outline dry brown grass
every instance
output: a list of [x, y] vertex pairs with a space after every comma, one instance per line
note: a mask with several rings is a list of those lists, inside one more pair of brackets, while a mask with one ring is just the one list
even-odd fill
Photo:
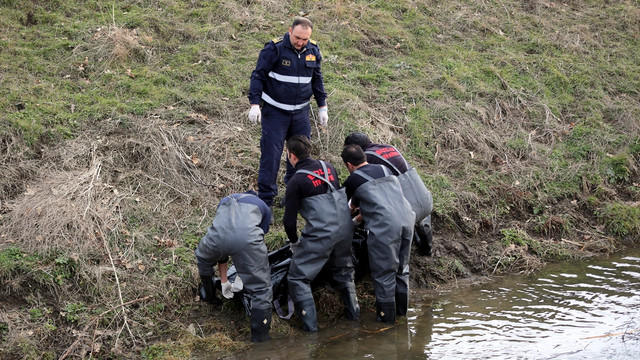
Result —
[[[198, 99], [189, 104], [160, 105], [146, 116], [120, 115], [115, 109], [113, 117], [86, 126], [76, 138], [50, 146], [34, 146], [37, 161], [15, 150], [22, 141], [10, 134], [0, 133], [0, 247], [16, 244], [22, 250], [46, 254], [58, 251], [76, 262], [78, 269], [63, 285], [37, 283], [37, 277], [52, 270], [54, 264], [35, 265], [34, 270], [9, 279], [0, 295], [11, 311], [0, 313], [0, 323], [8, 325], [11, 348], [45, 346], [76, 357], [137, 353], [145, 346], [165, 341], [167, 327], [184, 341], [177, 348], [202, 348], [205, 352], [242, 345], [248, 334], [248, 322], [239, 311], [201, 306], [191, 291], [197, 284], [195, 264], [184, 262], [192, 250], [184, 239], [192, 240], [204, 232], [220, 198], [254, 185], [258, 169], [260, 129], [247, 124], [245, 95], [234, 98]], [[456, 199], [435, 200], [456, 207], [444, 214], [434, 213], [436, 255], [430, 258], [413, 257], [411, 279], [418, 287], [431, 287], [476, 272], [530, 272], [542, 266], [541, 257], [522, 246], [500, 247], [497, 232], [504, 227], [522, 228], [531, 233], [541, 232], [543, 246], [568, 248], [578, 256], [615, 250], [615, 245], [568, 201], [549, 204], [549, 215], [538, 230], [524, 219], [533, 191], [544, 202], [547, 189], [532, 176], [532, 169], [539, 169], [552, 179], [562, 175], [546, 164], [549, 152], [571, 133], [573, 121], [584, 116], [569, 108], [560, 113], [541, 100], [537, 89], [524, 89], [501, 76], [500, 54], [495, 54], [496, 62], [485, 70], [501, 80], [501, 90], [455, 100], [449, 94], [466, 92], [460, 79], [441, 77], [440, 58], [424, 63], [427, 86], [443, 87], [444, 98], [424, 98], [424, 88], [414, 100], [406, 83], [379, 93], [373, 84], [360, 98], [347, 94], [338, 81], [329, 97], [330, 127], [324, 130], [312, 124], [313, 156], [332, 162], [343, 176], [346, 172], [339, 156], [345, 134], [354, 130], [366, 131], [375, 142], [396, 144], [403, 153], [411, 153], [407, 132], [407, 107], [418, 102], [431, 111], [422, 133], [434, 159], [410, 159], [424, 174], [441, 175], [449, 181]], [[510, 36], [528, 43], [528, 30], [514, 16], [534, 15], [546, 41], [562, 50], [589, 56], [592, 49], [604, 47], [602, 34], [609, 31], [632, 32], [640, 22], [637, 8], [618, 24], [604, 21], [600, 25], [565, 25], [562, 15], [581, 1], [537, 1], [493, 5], [487, 2], [439, 3], [429, 26], [445, 30], [429, 36], [433, 46], [452, 46], [472, 34], [505, 36], [505, 26], [512, 26]], [[267, 16], [290, 13], [289, 3], [271, 1], [224, 3], [207, 19], [212, 26], [202, 33], [188, 27], [153, 24], [146, 31], [160, 37], [173, 30], [187, 42], [208, 41], [209, 51], [198, 55], [206, 60], [215, 58], [219, 50], [244, 46], [237, 38], [237, 25], [258, 39], [283, 33], [291, 20], [285, 17], [279, 25]], [[77, 73], [83, 80], [131, 63], [154, 64], [150, 36], [113, 22], [94, 30], [72, 51]], [[404, 28], [389, 36], [375, 30], [373, 19], [381, 13], [369, 3], [357, 4], [337, 0], [330, 6], [313, 2], [307, 10], [318, 27], [315, 40], [347, 28], [358, 40], [353, 59], [339, 61], [365, 61], [397, 45], [392, 39], [403, 37]], [[639, 133], [638, 112], [618, 104], [631, 94], [607, 98], [604, 122]], [[340, 317], [342, 307], [336, 294], [322, 290], [316, 294], [321, 321], [330, 324]], [[59, 315], [73, 296], [89, 305], [88, 316], [71, 324]], [[51, 309], [43, 318], [54, 321], [61, 330], [51, 331], [25, 314], [23, 301], [35, 309]], [[363, 314], [372, 311], [375, 299], [369, 282], [357, 284]], [[272, 333], [288, 335], [297, 333], [291, 322], [274, 317]], [[533, 63], [510, 57], [518, 71], [536, 74]], [[596, 5], [573, 13], [591, 19], [600, 16]], [[415, 50], [409, 42], [398, 46], [398, 54]], [[592, 144], [594, 148], [604, 147], [610, 139], [603, 138]], [[593, 185], [585, 179], [584, 194], [594, 193]], [[222, 68], [234, 69], [229, 59], [219, 59]], [[574, 176], [580, 169], [571, 167], [563, 176]], [[496, 184], [491, 175], [513, 180]], [[480, 191], [470, 187], [472, 182], [488, 186]], [[188, 320], [196, 331], [185, 336]], [[154, 51], [176, 51], [155, 44]], [[579, 233], [565, 234], [567, 223]]]
[[[92, 319], [79, 320], [85, 327], [72, 336], [63, 336], [64, 352], [71, 356], [91, 354], [93, 345], [100, 354], [99, 344], [117, 344], [116, 354], [146, 338], [144, 329], [162, 325], [167, 319], [156, 318], [146, 313], [146, 307], [164, 303], [164, 313], [177, 311], [176, 296], [187, 302], [196, 301], [190, 290], [197, 285], [195, 263], [187, 265], [180, 274], [165, 274], [158, 276], [161, 267], [177, 261], [175, 253], [184, 248], [184, 231], [204, 232], [220, 198], [230, 193], [245, 191], [248, 184], [255, 183], [259, 153], [256, 132], [259, 128], [250, 128], [234, 120], [213, 118], [203, 114], [193, 113], [176, 121], [161, 117], [133, 118], [117, 120], [107, 119], [86, 130], [82, 135], [44, 153], [38, 177], [28, 183], [24, 192], [5, 204], [7, 208], [0, 229], [4, 245], [18, 244], [23, 251], [43, 254], [60, 253], [71, 258], [77, 266], [75, 279], [64, 288], [75, 293], [75, 297], [95, 309], [104, 307], [116, 309]], [[332, 161], [341, 168], [338, 150], [342, 147], [343, 137], [334, 133], [345, 129], [323, 129], [313, 125], [314, 156]], [[12, 287], [4, 295], [24, 293], [29, 278], [14, 278]], [[274, 333], [286, 334], [295, 331], [288, 322], [274, 319]], [[341, 306], [322, 308], [330, 321], [335, 321], [341, 313]], [[61, 292], [55, 298], [48, 301], [61, 307], [70, 299]], [[7, 322], [18, 328], [28, 328], [29, 320]], [[249, 333], [243, 325], [233, 337], [243, 338]], [[199, 218], [199, 224], [187, 223], [188, 219]], [[134, 305], [124, 305], [128, 300], [140, 301]], [[25, 339], [18, 335], [10, 344]], [[41, 333], [39, 339], [50, 337], [49, 333]], [[152, 236], [147, 233], [148, 229], [157, 229]], [[327, 300], [336, 298], [335, 294], [327, 294]], [[90, 283], [96, 286], [87, 287], [80, 283]], [[52, 284], [51, 291], [61, 291]]]
[[12, 241], [21, 243], [27, 251], [41, 251], [45, 253], [52, 249], [73, 249], [83, 254], [101, 244], [95, 242], [96, 234], [119, 221], [114, 217], [121, 202], [129, 194], [121, 194], [100, 180], [101, 162], [95, 162], [87, 171], [55, 172], [48, 173], [40, 182], [28, 187], [26, 192], [18, 198], [3, 227], [3, 233]]
[[[245, 145], [252, 143], [250, 132], [238, 125], [213, 120], [202, 114], [192, 114], [180, 121], [165, 121], [158, 118], [132, 119], [128, 122], [105, 120], [63, 146], [50, 149], [45, 155], [39, 178], [29, 182], [25, 192], [3, 205], [7, 207], [0, 229], [4, 247], [15, 244], [25, 251], [41, 254], [60, 253], [71, 259], [76, 266], [75, 278], [66, 283], [63, 293], [52, 283], [49, 287], [57, 294], [50, 301], [62, 308], [67, 301], [81, 301], [93, 308], [123, 306], [85, 324], [91, 326], [66, 339], [68, 355], [89, 354], [94, 343], [116, 343], [121, 350], [144, 339], [143, 328], [159, 326], [163, 320], [156, 318], [147, 319], [146, 305], [165, 306], [167, 311], [176, 311], [176, 297], [187, 303], [195, 299], [190, 292], [197, 282], [185, 281], [195, 269], [195, 263], [182, 269], [182, 274], [169, 273], [159, 276], [160, 267], [181, 261], [175, 253], [185, 246], [182, 239], [183, 231], [204, 231], [219, 199], [231, 192], [244, 191], [253, 181], [259, 150]], [[1, 296], [24, 294], [36, 273], [26, 277], [12, 279], [12, 284]], [[186, 223], [186, 219], [194, 219], [193, 212], [200, 212], [200, 224]], [[29, 323], [27, 319], [7, 322], [18, 328]], [[122, 306], [129, 300], [146, 299], [140, 304]], [[160, 229], [159, 234], [150, 236], [145, 232], [152, 228]], [[51, 334], [43, 333], [36, 338], [50, 338]], [[46, 267], [38, 271], [51, 272]], [[23, 341], [19, 335], [14, 341]], [[74, 293], [74, 300], [67, 297]]]
[[512, 245], [506, 247], [496, 262], [494, 269], [490, 275], [502, 273], [512, 273], [529, 274], [541, 268], [545, 264], [539, 256], [531, 254], [527, 246], [516, 246], [512, 244]]
[[152, 51], [151, 49], [152, 37], [145, 34], [140, 34], [138, 29], [129, 29], [121, 25], [116, 24], [113, 18], [108, 25], [96, 28], [89, 41], [78, 46], [72, 52], [73, 58], [85, 60], [74, 64], [81, 75], [87, 72], [99, 74], [110, 71], [113, 64], [118, 65], [125, 64], [129, 62], [149, 62], [152, 58]]
[[[239, 126], [216, 122], [203, 115], [192, 114], [186, 122], [169, 123], [153, 118], [132, 120], [128, 126], [108, 120], [101, 124], [96, 132], [90, 130], [64, 147], [53, 150], [45, 156], [49, 167], [40, 170], [40, 178], [28, 185], [26, 191], [14, 200], [1, 229], [6, 238], [25, 245], [25, 249], [43, 251], [59, 248], [71, 249], [82, 254], [89, 252], [101, 243], [96, 234], [112, 235], [128, 230], [125, 224], [127, 214], [141, 207], [151, 210], [158, 224], [175, 221], [179, 224], [182, 216], [191, 211], [185, 208], [183, 213], [177, 212], [169, 205], [175, 202], [193, 205], [204, 212], [215, 208], [218, 198], [230, 192], [244, 191], [247, 184], [251, 184], [255, 176], [254, 163], [259, 156], [257, 149], [242, 146], [252, 142], [246, 129]], [[101, 136], [101, 131], [112, 132], [109, 138]]]
[[15, 197], [24, 190], [25, 179], [29, 179], [37, 174], [40, 165], [38, 161], [30, 158], [26, 153], [23, 142], [8, 133], [2, 132], [0, 136], [0, 195], [0, 216], [9, 211], [8, 200]]

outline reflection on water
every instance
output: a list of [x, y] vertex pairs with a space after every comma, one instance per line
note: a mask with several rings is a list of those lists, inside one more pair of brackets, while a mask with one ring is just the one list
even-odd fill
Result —
[[452, 359], [640, 359], [640, 250], [634, 250], [622, 256], [576, 264], [551, 265], [542, 273], [523, 277], [513, 276], [492, 283], [430, 296], [434, 305], [420, 303], [421, 294], [413, 293], [411, 308], [407, 317], [399, 317], [400, 323], [391, 329], [372, 321], [375, 315], [365, 310], [359, 323], [345, 321], [329, 329], [323, 329], [318, 333], [254, 344], [247, 357], [266, 359]]
[[605, 358], [628, 359], [640, 359], [640, 345], [638, 339], [640, 328], [640, 258], [632, 256], [588, 263], [550, 267], [545, 273], [521, 278], [503, 280], [493, 285], [452, 295], [452, 303], [435, 312], [432, 339], [425, 352], [433, 358], [441, 358], [445, 356], [478, 357], [488, 353], [491, 357], [533, 359]]

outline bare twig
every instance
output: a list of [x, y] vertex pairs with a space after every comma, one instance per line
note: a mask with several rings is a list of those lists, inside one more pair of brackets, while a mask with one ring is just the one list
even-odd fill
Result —
[[374, 331], [363, 329], [358, 330], [360, 331], [371, 334], [375, 334], [383, 332], [396, 327], [398, 323], [396, 321], [396, 325], [383, 328]]
[[[104, 311], [87, 322], [83, 329], [79, 334], [84, 334], [89, 327], [93, 324], [97, 329], [98, 320], [107, 314], [122, 307], [124, 307], [136, 303], [140, 302], [145, 301], [153, 297], [153, 294], [145, 297], [136, 299], [126, 302], [120, 304], [110, 309]], [[75, 349], [81, 339], [79, 338], [72, 343], [58, 360], [62, 360], [69, 356], [74, 349]], [[94, 334], [95, 336], [95, 329]]]
[[145, 175], [148, 179], [153, 180], [159, 183], [168, 187], [182, 195], [187, 198], [191, 197], [190, 196], [179, 190], [162, 180], [145, 174]]
[[[124, 303], [118, 276], [109, 247], [108, 241], [101, 231], [97, 235], [101, 237], [103, 241], [104, 247], [108, 255], [114, 274], [118, 296], [122, 308], [122, 312], [124, 321], [124, 325], [127, 329], [132, 339], [135, 344], [135, 339], [128, 325], [126, 312], [123, 305]], [[115, 346], [117, 347], [119, 337], [120, 336], [116, 337]]]
[[352, 332], [344, 332], [344, 333], [334, 336], [328, 339], [330, 341], [332, 341], [340, 338]]
[[631, 330], [629, 331], [628, 331], [620, 333], [614, 333], [601, 335], [588, 337], [580, 338], [581, 340], [588, 339], [592, 339], [617, 336], [622, 336], [634, 333], [637, 330]]
[[86, 215], [90, 208], [92, 203], [92, 196], [91, 196], [95, 181], [99, 179], [101, 168], [101, 162], [95, 160], [95, 144], [92, 149], [92, 161], [93, 165], [91, 173], [91, 179], [87, 188], [84, 192], [87, 196], [87, 204], [85, 210], [83, 214], [83, 219], [85, 219]]
[[492, 275], [496, 272], [497, 268], [499, 265], [501, 261], [506, 253], [508, 249], [507, 247], [502, 253], [495, 266], [491, 274]]
[[561, 237], [561, 241], [578, 246], [584, 249], [585, 244], [583, 244], [576, 242], [572, 241], [562, 238]]

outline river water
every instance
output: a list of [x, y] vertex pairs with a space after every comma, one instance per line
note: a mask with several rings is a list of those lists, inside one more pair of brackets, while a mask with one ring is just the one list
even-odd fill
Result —
[[242, 358], [265, 359], [548, 359], [640, 359], [640, 248], [618, 255], [576, 263], [549, 264], [543, 272], [527, 276], [512, 276], [500, 278], [479, 285], [467, 286], [445, 291], [412, 292], [408, 317], [400, 317], [397, 325], [392, 327], [374, 321], [374, 314], [364, 308], [360, 322], [343, 321], [332, 327], [313, 334], [304, 334], [253, 345], [248, 353], [243, 354]]

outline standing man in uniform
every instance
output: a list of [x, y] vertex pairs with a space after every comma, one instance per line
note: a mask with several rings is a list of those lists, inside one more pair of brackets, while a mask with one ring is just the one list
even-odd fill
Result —
[[[268, 206], [272, 206], [274, 198], [278, 193], [277, 178], [285, 139], [295, 135], [303, 135], [310, 139], [311, 128], [309, 118], [311, 96], [314, 96], [319, 110], [318, 121], [321, 126], [327, 126], [328, 117], [326, 100], [327, 96], [324, 87], [321, 66], [322, 57], [316, 42], [310, 39], [313, 26], [311, 21], [302, 17], [296, 17], [288, 32], [281, 37], [273, 39], [260, 52], [256, 67], [251, 76], [250, 87], [248, 96], [251, 106], [248, 117], [253, 124], [262, 122], [261, 155], [258, 179], [258, 195]], [[286, 185], [295, 171], [292, 165], [287, 161], [287, 171], [284, 179]]]
[[354, 212], [359, 209], [358, 221], [362, 220], [368, 233], [367, 244], [370, 268], [376, 300], [377, 321], [395, 322], [396, 315], [406, 315], [408, 304], [409, 280], [409, 257], [415, 217], [410, 205], [404, 196], [398, 180], [385, 166], [367, 163], [363, 150], [357, 145], [347, 145], [340, 154], [351, 175], [344, 182], [347, 196], [351, 201], [351, 208]]
[[411, 205], [413, 210], [416, 215], [416, 221], [414, 229], [414, 239], [420, 254], [428, 256], [432, 255], [432, 239], [431, 214], [433, 207], [433, 200], [431, 192], [427, 189], [422, 180], [415, 170], [410, 166], [402, 155], [395, 147], [385, 144], [377, 144], [372, 142], [367, 135], [361, 132], [353, 132], [345, 138], [344, 145], [357, 145], [361, 147], [365, 153], [368, 163], [384, 165], [392, 171], [394, 175], [398, 176], [404, 194]]
[[[227, 298], [233, 298], [233, 293], [242, 290], [237, 283], [242, 283], [244, 290], [251, 298], [251, 336], [253, 342], [261, 342], [271, 339], [269, 334], [272, 311], [272, 295], [271, 277], [267, 251], [264, 241], [264, 234], [268, 233], [271, 216], [271, 210], [252, 190], [239, 194], [232, 194], [222, 199], [219, 204], [212, 224], [209, 228], [206, 235], [202, 238], [195, 252], [200, 277], [204, 291], [204, 296], [203, 300], [215, 305], [220, 305], [221, 301], [216, 295], [216, 289], [213, 279], [214, 272], [213, 267], [217, 262], [222, 285], [222, 293]], [[230, 255], [237, 270], [238, 277], [233, 285], [227, 281], [227, 263]]]
[[[351, 320], [358, 320], [360, 311], [354, 285], [354, 269], [351, 256], [351, 245], [354, 229], [346, 194], [344, 189], [340, 189], [338, 177], [334, 166], [326, 162], [310, 158], [311, 144], [306, 136], [296, 135], [286, 140], [287, 156], [296, 171], [287, 185], [285, 199], [284, 227], [291, 244], [293, 254], [288, 275], [288, 289], [294, 304], [296, 314], [303, 322], [303, 330], [314, 332], [318, 330], [315, 305], [310, 285], [325, 265], [331, 274], [345, 306], [345, 316]], [[299, 239], [297, 232], [297, 220], [298, 212], [306, 222]]]

